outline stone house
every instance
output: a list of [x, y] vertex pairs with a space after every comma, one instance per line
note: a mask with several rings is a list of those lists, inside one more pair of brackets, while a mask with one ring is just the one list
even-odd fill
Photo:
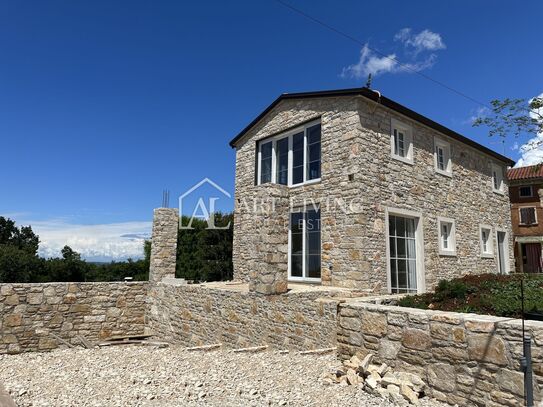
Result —
[[267, 294], [285, 292], [289, 281], [345, 287], [384, 293], [423, 292], [433, 288], [439, 280], [474, 273], [508, 273], [512, 268], [511, 217], [505, 172], [513, 161], [367, 88], [287, 94], [280, 96], [230, 142], [236, 153], [234, 236], [234, 278], [250, 282], [251, 290]]
[[510, 169], [507, 174], [509, 182], [509, 193], [511, 204], [511, 215], [514, 240], [515, 265], [516, 271], [529, 273], [542, 272], [542, 259], [543, 225], [540, 221], [543, 217], [543, 208], [541, 204], [543, 197], [543, 166], [528, 166]]

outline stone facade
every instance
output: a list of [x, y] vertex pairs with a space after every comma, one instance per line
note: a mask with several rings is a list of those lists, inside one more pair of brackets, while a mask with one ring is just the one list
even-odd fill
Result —
[[[416, 373], [428, 383], [430, 396], [454, 405], [472, 405], [490, 407], [523, 405], [523, 375], [520, 370], [520, 359], [523, 354], [521, 320], [469, 314], [430, 311], [373, 304], [366, 302], [340, 304], [338, 320], [338, 355], [344, 360], [355, 354], [363, 356], [370, 352], [374, 354], [377, 363], [387, 363], [398, 370]], [[534, 398], [541, 400], [543, 393], [543, 327], [543, 322], [526, 321], [526, 329], [533, 336], [532, 348], [534, 379]]]
[[[319, 202], [321, 213], [321, 283], [325, 285], [370, 289], [380, 292], [388, 292], [386, 208], [419, 212], [422, 220], [424, 270], [420, 269], [427, 289], [432, 289], [439, 280], [474, 273], [498, 272], [496, 253], [489, 258], [482, 257], [480, 250], [480, 224], [490, 225], [495, 249], [497, 228], [508, 232], [508, 266], [513, 271], [513, 252], [511, 242], [511, 221], [507, 189], [501, 194], [493, 192], [491, 180], [492, 163], [505, 167], [505, 163], [477, 149], [403, 116], [388, 108], [360, 96], [343, 96], [299, 99], [285, 99], [278, 104], [255, 125], [236, 144], [235, 220], [234, 225], [234, 278], [247, 281], [264, 260], [268, 253], [260, 250], [262, 215], [254, 209], [253, 201], [268, 189], [269, 185], [255, 185], [256, 146], [258, 141], [313, 119], [320, 119], [322, 128], [321, 145], [322, 174], [320, 182], [299, 187], [285, 188], [291, 207], [303, 206], [307, 202]], [[408, 164], [391, 157], [390, 135], [392, 118], [412, 127], [414, 164]], [[453, 218], [456, 225], [456, 256], [443, 256], [438, 253], [438, 217]], [[434, 137], [451, 143], [452, 177], [437, 173], [434, 167]], [[288, 226], [281, 233], [269, 237], [269, 242], [282, 250]]]
[[92, 342], [96, 342], [112, 336], [135, 334], [142, 334], [144, 330], [144, 318], [147, 289], [147, 282], [121, 283], [55, 283], [33, 284], [0, 284], [0, 353], [16, 353], [28, 351], [47, 351], [64, 345], [54, 337], [51, 333], [75, 345], [81, 344], [77, 336], [81, 336]]
[[152, 284], [160, 281], [164, 278], [175, 278], [176, 262], [177, 240], [179, 224], [179, 217], [177, 209], [169, 208], [157, 208], [154, 212], [151, 246], [150, 270], [149, 279]]
[[313, 292], [289, 293], [281, 295], [262, 295], [244, 290], [214, 288], [203, 285], [190, 285], [166, 280], [151, 287], [149, 293], [149, 309], [147, 316], [149, 329], [162, 339], [188, 346], [222, 343], [226, 347], [237, 348], [264, 345], [281, 349], [298, 349], [302, 350], [335, 346], [337, 322], [336, 321], [338, 300], [329, 297], [325, 291]]

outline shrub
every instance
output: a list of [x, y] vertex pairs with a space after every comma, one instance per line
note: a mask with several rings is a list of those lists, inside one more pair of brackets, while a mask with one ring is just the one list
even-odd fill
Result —
[[543, 311], [543, 275], [524, 275], [520, 274], [508, 275], [482, 274], [484, 275], [473, 275], [451, 280], [443, 280], [439, 282], [434, 293], [404, 297], [398, 304], [403, 307], [428, 308], [447, 311], [479, 313], [505, 317], [521, 317], [521, 297], [520, 280], [524, 278], [525, 311]]

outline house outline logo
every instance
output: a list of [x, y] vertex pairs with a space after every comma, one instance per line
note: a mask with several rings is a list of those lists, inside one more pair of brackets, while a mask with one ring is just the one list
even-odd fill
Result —
[[[207, 207], [202, 196], [200, 196], [197, 203], [192, 212], [188, 225], [183, 225], [183, 199], [191, 194], [205, 184], [209, 184], [216, 190], [228, 198], [231, 198], [231, 194], [209, 178], [205, 177], [181, 195], [178, 197], [179, 207], [179, 229], [192, 229], [192, 222], [194, 218], [199, 218], [206, 219], [208, 225], [208, 229], [226, 229], [230, 228], [230, 222], [225, 226], [220, 227], [215, 225], [214, 220], [214, 216], [210, 216], [215, 212], [215, 202], [221, 198], [217, 197], [210, 197], [208, 203]], [[203, 215], [197, 215], [198, 209], [200, 209]]]

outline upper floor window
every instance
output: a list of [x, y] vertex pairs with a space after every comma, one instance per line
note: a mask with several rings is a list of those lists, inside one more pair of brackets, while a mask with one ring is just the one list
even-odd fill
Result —
[[492, 174], [492, 188], [494, 192], [498, 193], [503, 194], [504, 188], [504, 183], [503, 170], [502, 166], [496, 164], [492, 164], [491, 166]]
[[437, 139], [435, 139], [434, 143], [435, 145], [434, 160], [436, 172], [446, 175], [452, 175], [452, 171], [451, 152], [450, 144], [444, 141]]
[[519, 197], [523, 198], [528, 197], [532, 197], [533, 195], [532, 186], [520, 186], [519, 189]]
[[439, 254], [452, 256], [456, 255], [455, 228], [455, 223], [453, 219], [438, 217], [439, 248]]
[[533, 225], [537, 224], [537, 219], [535, 207], [521, 207], [520, 209], [519, 207], [520, 220], [520, 224], [523, 225]]
[[412, 164], [413, 164], [413, 140], [411, 127], [392, 118], [391, 123], [391, 154], [393, 158]]
[[321, 174], [321, 123], [313, 122], [306, 125], [284, 133], [278, 136], [259, 142], [258, 155], [258, 172], [257, 179], [259, 184], [274, 183], [292, 186], [320, 180]]

